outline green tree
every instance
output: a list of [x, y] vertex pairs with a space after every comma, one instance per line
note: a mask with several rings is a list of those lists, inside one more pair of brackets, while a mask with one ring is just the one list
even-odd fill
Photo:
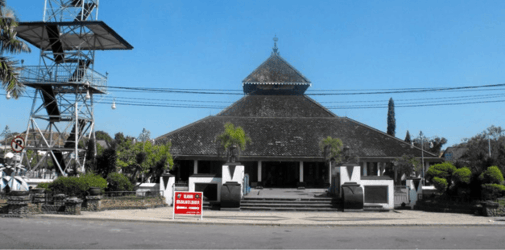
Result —
[[333, 138], [329, 136], [319, 142], [320, 149], [324, 156], [326, 161], [330, 161], [341, 162], [342, 160], [342, 156], [343, 142], [338, 138]]
[[479, 175], [490, 166], [497, 166], [503, 173], [505, 170], [505, 136], [502, 128], [500, 127], [491, 126], [479, 134], [478, 134], [470, 138], [463, 139], [463, 142], [454, 146], [467, 148], [468, 150], [463, 154], [461, 158], [456, 160], [455, 164], [458, 166], [468, 166], [474, 174]]
[[145, 129], [144, 127], [141, 133], [140, 133], [138, 137], [137, 136], [138, 141], [142, 142], [146, 142], [146, 141], [150, 140], [150, 131]]
[[410, 134], [408, 130], [407, 130], [405, 139], [403, 140], [406, 142], [410, 144], [412, 142]]
[[395, 113], [394, 106], [394, 102], [392, 98], [390, 98], [388, 105], [387, 125], [387, 134], [392, 135], [390, 136], [395, 136], [396, 124]]
[[239, 156], [241, 151], [245, 150], [246, 144], [251, 142], [251, 140], [240, 126], [235, 127], [232, 123], [228, 122], [224, 125], [225, 131], [216, 137], [216, 142], [218, 142], [220, 146], [224, 149], [228, 157], [228, 161], [233, 162], [235, 161], [235, 157]]
[[129, 137], [125, 138], [123, 136], [117, 135], [117, 156], [116, 165], [128, 175], [132, 183], [136, 183], [140, 175], [150, 178], [154, 181], [157, 181], [164, 171], [172, 166], [173, 166], [173, 159], [170, 150], [171, 146], [170, 142], [157, 144], [153, 144], [148, 138], [145, 142], [134, 142], [134, 138]]
[[24, 86], [18, 79], [20, 68], [16, 66], [17, 62], [4, 55], [8, 53], [13, 54], [18, 54], [22, 52], [30, 52], [30, 48], [23, 42], [17, 38], [15, 29], [18, 25], [18, 20], [15, 15], [14, 11], [6, 6], [6, 0], [0, 0], [0, 74], [0, 78], [2, 82], [2, 87], [16, 99], [24, 92]]
[[[427, 140], [426, 137], [423, 141], [420, 136], [414, 139], [413, 140], [415, 146], [421, 148], [422, 146], [425, 151], [425, 152], [429, 152], [434, 154], [438, 156], [440, 153], [443, 146], [447, 143], [447, 139], [443, 137], [440, 137], [436, 136]], [[423, 146], [421, 142], [425, 143], [423, 144]]]
[[444, 162], [442, 163], [436, 164], [430, 167], [426, 173], [426, 179], [434, 184], [438, 191], [441, 193], [449, 194], [449, 189], [451, 186], [454, 172], [456, 171], [456, 167], [449, 162]]
[[413, 174], [414, 174], [420, 170], [421, 170], [421, 164], [418, 159], [411, 155], [405, 155], [405, 154], [400, 157], [396, 158], [393, 162], [393, 165], [396, 170], [397, 173], [394, 180], [396, 183], [400, 181], [398, 179], [399, 176], [401, 178], [404, 174], [407, 178]]

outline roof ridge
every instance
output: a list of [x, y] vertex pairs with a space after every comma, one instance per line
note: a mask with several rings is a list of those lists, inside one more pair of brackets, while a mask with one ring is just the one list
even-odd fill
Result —
[[304, 94], [303, 96], [309, 100], [310, 101], [311, 101], [318, 106], [324, 110], [331, 115], [335, 117], [340, 117], [338, 116], [334, 113], [328, 109], [324, 106], [313, 99], [309, 97], [310, 96]]
[[[348, 117], [342, 117], [342, 118], [358, 124], [366, 128], [383, 134], [396, 140], [408, 145], [408, 146], [412, 146], [412, 145], [399, 138], [390, 135], [382, 131], [372, 127], [360, 122]], [[439, 157], [434, 154], [430, 152], [414, 146], [414, 148], [416, 148], [420, 150], [420, 151], [424, 151], [426, 153], [430, 154], [434, 157]]]
[[244, 95], [244, 96], [227, 107], [215, 115], [216, 116], [223, 116], [221, 115], [231, 109], [237, 105], [239, 105], [240, 102], [248, 97], [250, 95]]
[[194, 125], [196, 125], [195, 124], [210, 118], [215, 117], [215, 116], [210, 115], [202, 119], [200, 119], [189, 124], [180, 128], [167, 133], [162, 135], [155, 138], [155, 141], [162, 140], [164, 136], [165, 137], [166, 137], [174, 133], [181, 131]]

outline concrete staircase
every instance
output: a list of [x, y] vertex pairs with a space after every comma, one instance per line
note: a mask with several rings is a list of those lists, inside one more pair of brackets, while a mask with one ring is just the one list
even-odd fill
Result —
[[326, 197], [302, 198], [261, 198], [257, 197], [253, 198], [245, 197], [241, 202], [241, 207], [240, 207], [242, 211], [337, 211], [341, 210], [340, 200], [332, 198]]

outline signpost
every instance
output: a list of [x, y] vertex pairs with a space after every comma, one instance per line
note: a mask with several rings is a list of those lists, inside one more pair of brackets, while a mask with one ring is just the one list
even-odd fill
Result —
[[175, 214], [197, 215], [201, 215], [201, 220], [203, 220], [203, 192], [174, 192], [173, 218], [175, 220]]
[[20, 136], [16, 136], [12, 141], [11, 143], [11, 147], [14, 152], [18, 153], [22, 151], [25, 147], [25, 143], [24, 139]]

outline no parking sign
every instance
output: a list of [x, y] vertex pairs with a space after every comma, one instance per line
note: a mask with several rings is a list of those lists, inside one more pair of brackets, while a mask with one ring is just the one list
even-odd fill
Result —
[[25, 143], [24, 139], [20, 136], [16, 136], [12, 141], [11, 143], [11, 147], [13, 151], [18, 153], [22, 151], [25, 147]]

